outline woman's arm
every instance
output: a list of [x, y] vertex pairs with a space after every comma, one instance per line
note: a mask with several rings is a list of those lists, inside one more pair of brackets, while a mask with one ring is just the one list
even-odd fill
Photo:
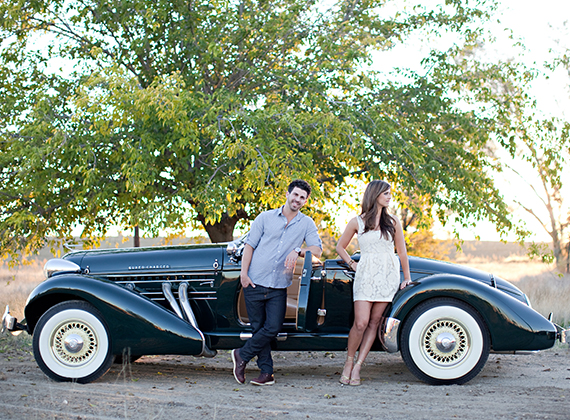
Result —
[[338, 242], [337, 243], [336, 250], [341, 259], [347, 263], [351, 269], [356, 270], [357, 263], [352, 260], [346, 249], [354, 236], [358, 231], [358, 223], [356, 218], [352, 218], [349, 222], [346, 227]]
[[396, 231], [395, 232], [395, 242], [396, 250], [398, 254], [402, 268], [404, 276], [404, 281], [400, 285], [401, 289], [405, 287], [411, 283], [411, 277], [407, 252], [403, 230], [402, 226], [398, 218], [392, 215], [394, 222]]

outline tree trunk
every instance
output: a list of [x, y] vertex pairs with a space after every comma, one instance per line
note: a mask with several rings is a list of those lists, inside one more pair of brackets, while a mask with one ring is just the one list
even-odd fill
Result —
[[138, 225], [134, 227], [134, 247], [140, 247], [140, 236], [139, 229]]
[[247, 218], [247, 213], [243, 210], [239, 210], [236, 214], [230, 217], [227, 213], [224, 213], [220, 220], [214, 224], [206, 223], [203, 215], [198, 215], [198, 219], [204, 227], [212, 243], [227, 242], [234, 241], [233, 233], [235, 226], [239, 220]]

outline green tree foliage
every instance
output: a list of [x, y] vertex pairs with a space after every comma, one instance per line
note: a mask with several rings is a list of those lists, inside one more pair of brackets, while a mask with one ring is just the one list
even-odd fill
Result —
[[235, 224], [246, 223], [262, 210], [281, 204], [285, 187], [292, 178], [307, 178], [315, 187], [309, 212], [326, 221], [327, 215], [319, 210], [324, 200], [337, 200], [348, 177], [385, 178], [404, 190], [418, 191], [443, 221], [453, 212], [463, 221], [491, 218], [500, 230], [511, 228], [505, 205], [488, 174], [494, 163], [488, 159], [486, 144], [498, 125], [484, 114], [458, 109], [454, 86], [477, 83], [480, 78], [459, 80], [464, 69], [451, 59], [457, 51], [434, 51], [425, 64], [433, 71], [420, 75], [409, 72], [404, 82], [389, 82], [369, 68], [374, 53], [387, 50], [418, 32], [435, 37], [442, 33], [453, 34], [461, 46], [473, 44], [494, 3], [451, 0], [431, 9], [404, 6], [404, 1], [338, 1], [329, 7], [324, 2], [292, 0], [270, 1], [198, 1], [4, 0], [0, 5], [2, 47], [0, 59], [1, 128], [0, 217], [0, 247], [4, 256], [37, 250], [50, 235], [61, 241], [69, 239], [73, 226], [84, 226], [83, 238], [93, 240], [105, 235], [108, 226], [140, 227], [151, 236], [164, 228], [181, 229], [189, 223], [201, 223], [213, 241], [231, 240]]

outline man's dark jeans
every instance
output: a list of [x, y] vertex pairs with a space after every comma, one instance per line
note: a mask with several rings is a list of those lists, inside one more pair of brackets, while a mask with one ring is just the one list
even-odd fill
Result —
[[253, 335], [239, 351], [241, 358], [248, 361], [257, 355], [257, 365], [261, 369], [261, 373], [273, 374], [273, 361], [271, 355], [271, 343], [281, 330], [285, 316], [287, 297], [287, 293], [286, 289], [274, 289], [256, 285], [255, 289], [250, 286], [243, 289], [246, 306], [249, 320], [253, 329]]

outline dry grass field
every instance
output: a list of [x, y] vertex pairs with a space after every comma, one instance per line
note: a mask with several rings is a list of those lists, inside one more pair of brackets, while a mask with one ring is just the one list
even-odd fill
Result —
[[11, 269], [5, 264], [0, 265], [0, 302], [3, 313], [7, 303], [10, 307], [11, 313], [19, 319], [23, 318], [23, 310], [28, 296], [35, 286], [44, 280], [43, 269], [45, 261], [35, 261], [30, 264]]

